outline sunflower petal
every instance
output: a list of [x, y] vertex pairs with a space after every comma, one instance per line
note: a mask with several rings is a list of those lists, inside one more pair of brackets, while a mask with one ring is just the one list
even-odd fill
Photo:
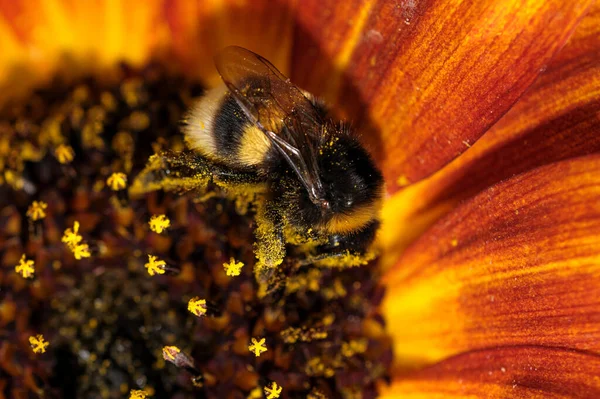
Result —
[[68, 66], [70, 75], [96, 70], [123, 61], [138, 65], [152, 58], [167, 57], [169, 63], [175, 62], [189, 74], [200, 78], [210, 85], [220, 82], [214, 66], [213, 56], [225, 46], [232, 44], [242, 45], [262, 54], [287, 73], [289, 69], [293, 22], [293, 6], [286, 2], [273, 2], [261, 0], [217, 0], [194, 2], [183, 0], [92, 0], [88, 1], [48, 0], [41, 2], [22, 0], [0, 0], [0, 47], [3, 51], [0, 64], [0, 104], [5, 100], [4, 92], [14, 95], [44, 80]]
[[[568, 1], [557, 0], [542, 2], [536, 0], [520, 1], [492, 0], [479, 1], [393, 2], [382, 0], [356, 0], [348, 2], [311, 0], [301, 2], [294, 44], [293, 79], [307, 89], [343, 104], [360, 126], [365, 137], [382, 163], [382, 167], [390, 192], [432, 173], [464, 151], [505, 113], [534, 80], [556, 51], [562, 47], [591, 2], [586, 0]], [[380, 131], [380, 135], [374, 134], [371, 126]]]
[[438, 202], [450, 197], [456, 202], [511, 176], [557, 161], [600, 151], [600, 85], [598, 81], [600, 74], [600, 3], [596, 3], [580, 24], [567, 44], [530, 89], [501, 120], [488, 131], [465, 155], [451, 164], [449, 170], [441, 173], [438, 179], [446, 188], [445, 192], [438, 194]]
[[202, 77], [212, 85], [220, 83], [220, 79], [214, 67], [214, 55], [223, 48], [229, 45], [240, 45], [261, 54], [283, 71], [289, 74], [289, 67], [293, 26], [293, 10], [292, 1], [238, 0], [189, 1], [185, 0], [169, 0], [165, 10], [165, 17], [168, 23], [170, 35], [172, 39], [172, 50], [175, 55], [192, 74]]
[[[68, 56], [77, 59], [91, 59], [102, 64], [113, 63], [122, 60], [138, 63], [147, 59], [151, 51], [164, 42], [164, 32], [165, 24], [160, 20], [162, 0], [95, 0], [82, 2], [59, 0], [48, 0], [41, 2], [22, 0], [0, 1], [0, 22], [11, 36], [16, 37], [22, 47], [21, 54], [9, 54], [9, 57], [2, 57], [2, 63], [28, 62], [33, 63], [54, 63], [56, 58]], [[12, 59], [10, 55], [25, 57], [22, 59]]]
[[398, 253], [412, 241], [427, 227], [459, 202], [498, 182], [540, 166], [557, 161], [600, 151], [600, 86], [597, 81], [600, 74], [600, 2], [595, 4], [581, 22], [568, 42], [534, 84], [521, 98], [512, 109], [467, 151], [433, 176], [396, 193], [384, 207], [381, 245], [385, 255], [384, 264], [391, 265], [398, 257]]
[[429, 363], [468, 350], [499, 345], [535, 344], [563, 346], [600, 352], [600, 156], [589, 156], [545, 166], [492, 187], [467, 202], [440, 220], [407, 249], [397, 265], [388, 271], [384, 280], [390, 289], [384, 301], [384, 310], [394, 342], [397, 360], [416, 364]]
[[423, 398], [431, 399], [440, 398], [482, 398], [491, 399], [518, 398], [600, 398], [600, 356], [566, 349], [538, 347], [501, 347], [462, 354], [419, 371], [405, 378], [396, 380], [382, 392], [381, 398], [387, 399], [396, 398], [410, 399]]
[[82, 1], [46, 0], [41, 2], [22, 0], [0, 0], [0, 47], [3, 51], [0, 60], [0, 103], [5, 100], [7, 95], [15, 96], [29, 87], [47, 79], [59, 70], [69, 69], [69, 76], [92, 71], [123, 61], [138, 64], [146, 61], [156, 49], [164, 47], [168, 39], [165, 34], [167, 25], [161, 18], [162, 0], [98, 0]]

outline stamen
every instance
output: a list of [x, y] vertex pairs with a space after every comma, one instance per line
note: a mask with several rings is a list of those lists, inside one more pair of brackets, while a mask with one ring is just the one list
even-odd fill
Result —
[[24, 278], [32, 278], [35, 272], [34, 264], [34, 260], [27, 260], [25, 255], [24, 253], [19, 261], [18, 265], [15, 266], [15, 271], [20, 274]]
[[42, 334], [38, 334], [38, 335], [29, 337], [29, 342], [31, 345], [33, 352], [37, 354], [38, 353], [45, 353], [46, 349], [49, 345], [49, 344], [44, 338]]
[[251, 340], [252, 344], [247, 348], [257, 357], [259, 357], [262, 353], [267, 351], [268, 350], [265, 344], [265, 338], [260, 338], [262, 339], [258, 340], [255, 338], [251, 338]]
[[224, 263], [223, 266], [226, 272], [227, 276], [239, 276], [241, 272], [241, 270], [244, 265], [242, 262], [236, 262], [234, 258], [231, 258], [229, 263]]
[[47, 203], [46, 203], [42, 201], [33, 201], [26, 213], [27, 216], [33, 221], [37, 221], [42, 219], [46, 217], [46, 215], [45, 211], [47, 207]]
[[165, 216], [167, 215], [153, 215], [150, 220], [149, 223], [150, 229], [155, 232], [159, 234], [166, 230], [166, 229], [170, 227], [170, 220]]

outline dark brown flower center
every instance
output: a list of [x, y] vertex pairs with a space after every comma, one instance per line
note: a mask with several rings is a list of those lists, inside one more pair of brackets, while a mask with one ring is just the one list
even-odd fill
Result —
[[[279, 270], [281, 284], [261, 299], [252, 269], [254, 262], [253, 209], [242, 209], [233, 201], [205, 193], [172, 194], [157, 191], [137, 200], [129, 199], [126, 188], [151, 155], [160, 149], [181, 150], [184, 146], [178, 127], [183, 112], [202, 90], [200, 85], [152, 64], [140, 70], [124, 67], [108, 79], [87, 78], [72, 84], [58, 81], [32, 94], [26, 101], [9, 105], [0, 113], [0, 219], [7, 227], [0, 232], [1, 274], [0, 336], [13, 354], [0, 353], [0, 392], [9, 397], [15, 392], [42, 389], [48, 397], [125, 398], [132, 389], [145, 389], [149, 397], [260, 398], [273, 381], [283, 388], [282, 398], [374, 398], [376, 381], [386, 378], [391, 361], [391, 348], [378, 307], [383, 294], [373, 263], [364, 267], [338, 270], [298, 265], [292, 250]], [[162, 349], [174, 345], [194, 362], [193, 369], [180, 368], [163, 360]], [[34, 355], [25, 343], [30, 334], [42, 334], [50, 344], [46, 352]], [[25, 279], [14, 270], [22, 255], [35, 261], [34, 278]], [[244, 263], [239, 275], [228, 276], [223, 265], [231, 261]], [[170, 222], [160, 234], [150, 228], [149, 220], [160, 217]], [[200, 317], [188, 310], [189, 300], [204, 299]], [[255, 355], [248, 346], [263, 339], [267, 350]], [[156, 275], [148, 275], [149, 254], [156, 257]], [[26, 382], [29, 368], [36, 383]], [[17, 360], [21, 364], [15, 372], [10, 365]], [[68, 228], [72, 236], [64, 239]]]

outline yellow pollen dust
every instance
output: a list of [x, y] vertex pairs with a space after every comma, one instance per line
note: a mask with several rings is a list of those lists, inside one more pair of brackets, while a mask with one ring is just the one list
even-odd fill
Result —
[[23, 254], [19, 261], [18, 265], [15, 266], [15, 271], [25, 278], [29, 278], [32, 277], [35, 271], [34, 266], [34, 261], [32, 260], [26, 260], [26, 258], [25, 254]]
[[41, 201], [33, 201], [31, 205], [29, 207], [26, 213], [26, 216], [30, 218], [31, 220], [36, 221], [42, 219], [46, 217], [45, 209], [47, 208], [47, 204], [45, 202]]
[[342, 355], [346, 357], [351, 357], [356, 354], [365, 353], [368, 347], [368, 341], [365, 339], [358, 339], [356, 340], [352, 340], [348, 342], [343, 342], [341, 350]]
[[252, 344], [248, 347], [250, 351], [254, 353], [256, 357], [259, 357], [262, 353], [267, 351], [267, 348], [265, 344], [266, 339], [264, 338], [260, 338], [262, 339], [258, 340], [255, 338], [251, 338], [251, 340]]
[[110, 175], [107, 180], [107, 184], [113, 191], [117, 191], [125, 189], [127, 184], [127, 176], [123, 173], [119, 172], [115, 172]]
[[207, 311], [206, 306], [206, 300], [204, 299], [200, 299], [199, 297], [195, 297], [191, 299], [190, 299], [188, 303], [188, 310], [193, 314], [197, 316], [201, 316], [206, 314]]
[[163, 358], [166, 360], [171, 361], [175, 360], [176, 355], [180, 353], [180, 349], [178, 347], [174, 346], [164, 346], [162, 350]]
[[61, 241], [66, 244], [77, 260], [81, 260], [83, 258], [87, 258], [91, 256], [91, 255], [88, 243], [82, 242], [82, 236], [78, 233], [80, 225], [78, 221], [74, 221], [73, 229], [67, 228], [64, 232]]
[[74, 151], [71, 146], [70, 146], [62, 144], [55, 149], [55, 156], [60, 163], [62, 164], [66, 164], [71, 162], [74, 158]]
[[145, 265], [149, 275], [153, 276], [156, 274], [164, 274], [165, 270], [166, 262], [162, 260], [160, 260], [155, 256], [151, 255], [147, 255], [149, 260]]
[[147, 397], [147, 393], [142, 390], [131, 390], [130, 393], [129, 399], [146, 399]]
[[241, 271], [241, 270], [244, 265], [242, 262], [237, 262], [233, 259], [235, 258], [230, 258], [230, 262], [228, 263], [224, 263], [223, 265], [227, 276], [236, 276], [240, 275]]
[[282, 387], [278, 386], [277, 382], [272, 382], [272, 383], [271, 387], [266, 386], [264, 389], [265, 395], [266, 395], [266, 399], [274, 399], [279, 398], [280, 395], [282, 391]]
[[74, 221], [74, 225], [72, 229], [68, 227], [64, 232], [63, 236], [61, 240], [64, 243], [71, 249], [75, 248], [82, 240], [82, 236], [78, 234], [79, 229], [80, 225], [78, 221]]
[[31, 346], [34, 353], [45, 353], [46, 349], [49, 344], [49, 343], [45, 341], [43, 336], [42, 334], [38, 334], [38, 335], [29, 337], [29, 342]]
[[83, 258], [87, 258], [91, 256], [91, 253], [90, 253], [88, 244], [82, 243], [84, 244], [79, 244], [72, 248], [72, 250], [74, 257], [78, 260], [82, 259]]
[[150, 218], [149, 225], [151, 230], [159, 234], [163, 232], [165, 230], [170, 227], [170, 220], [163, 214], [159, 215], [154, 215]]

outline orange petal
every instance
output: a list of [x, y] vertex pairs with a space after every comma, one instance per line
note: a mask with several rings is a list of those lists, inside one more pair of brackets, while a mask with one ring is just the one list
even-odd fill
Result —
[[463, 354], [449, 359], [408, 376], [404, 379], [398, 378], [382, 392], [381, 398], [388, 399], [397, 398], [410, 399], [425, 398], [429, 399], [442, 398], [480, 398], [493, 399], [516, 398], [600, 398], [600, 359], [597, 355], [565, 349], [537, 347], [502, 347]]
[[415, 365], [434, 362], [454, 354], [474, 349], [500, 345], [534, 344], [563, 346], [600, 352], [600, 155], [580, 158], [545, 166], [492, 187], [462, 205], [439, 221], [407, 249], [397, 265], [388, 271], [384, 280], [389, 289], [383, 305], [390, 332], [393, 337], [396, 358], [399, 363]]
[[32, 0], [0, 0], [0, 46], [2, 53], [0, 60], [0, 103], [9, 93], [12, 97], [28, 87], [46, 79], [58, 70], [64, 70], [68, 65], [70, 75], [77, 74], [82, 68], [89, 72], [123, 60], [136, 64], [146, 61], [152, 51], [165, 45], [166, 24], [160, 20], [162, 0], [91, 0], [87, 1], [67, 0], [47, 0], [40, 2]]
[[48, 78], [58, 70], [64, 70], [66, 61], [71, 75], [82, 69], [86, 72], [95, 71], [123, 60], [138, 65], [152, 57], [169, 55], [168, 62], [182, 64], [187, 72], [213, 83], [217, 80], [213, 62], [215, 52], [230, 44], [242, 45], [261, 53], [283, 70], [289, 70], [289, 63], [293, 24], [292, 9], [287, 3], [253, 0], [212, 0], [202, 1], [168, 0], [45, 0], [41, 2], [33, 0], [0, 0], [0, 47], [3, 53], [0, 62], [0, 101], [5, 97], [1, 93], [15, 93]]
[[391, 265], [398, 257], [398, 253], [429, 225], [459, 202], [502, 180], [542, 165], [573, 157], [600, 151], [600, 86], [597, 81], [600, 74], [600, 3], [597, 2], [583, 19], [566, 45], [553, 60], [546, 70], [506, 115], [471, 148], [432, 177], [398, 192], [385, 206], [383, 217], [384, 221], [381, 233], [382, 245], [385, 255], [384, 264]]
[[[360, 123], [368, 142], [383, 160], [382, 167], [390, 192], [432, 173], [464, 151], [504, 114], [530, 85], [555, 52], [562, 47], [591, 2], [587, 0], [568, 1], [556, 0], [542, 2], [534, 0], [437, 1], [433, 2], [369, 0], [337, 1], [310, 0], [302, 2], [298, 9], [298, 25], [294, 39], [293, 79], [307, 89], [343, 104], [349, 114]], [[381, 136], [372, 133], [371, 125], [380, 130]]]
[[218, 0], [206, 1], [170, 0], [165, 7], [165, 18], [167, 19], [173, 42], [173, 53], [183, 62], [190, 72], [205, 78], [212, 84], [221, 83], [214, 67], [214, 54], [226, 46], [235, 44], [248, 48], [260, 54], [268, 59], [284, 72], [288, 73], [293, 29], [293, 11], [292, 0], [281, 1], [253, 0]]

